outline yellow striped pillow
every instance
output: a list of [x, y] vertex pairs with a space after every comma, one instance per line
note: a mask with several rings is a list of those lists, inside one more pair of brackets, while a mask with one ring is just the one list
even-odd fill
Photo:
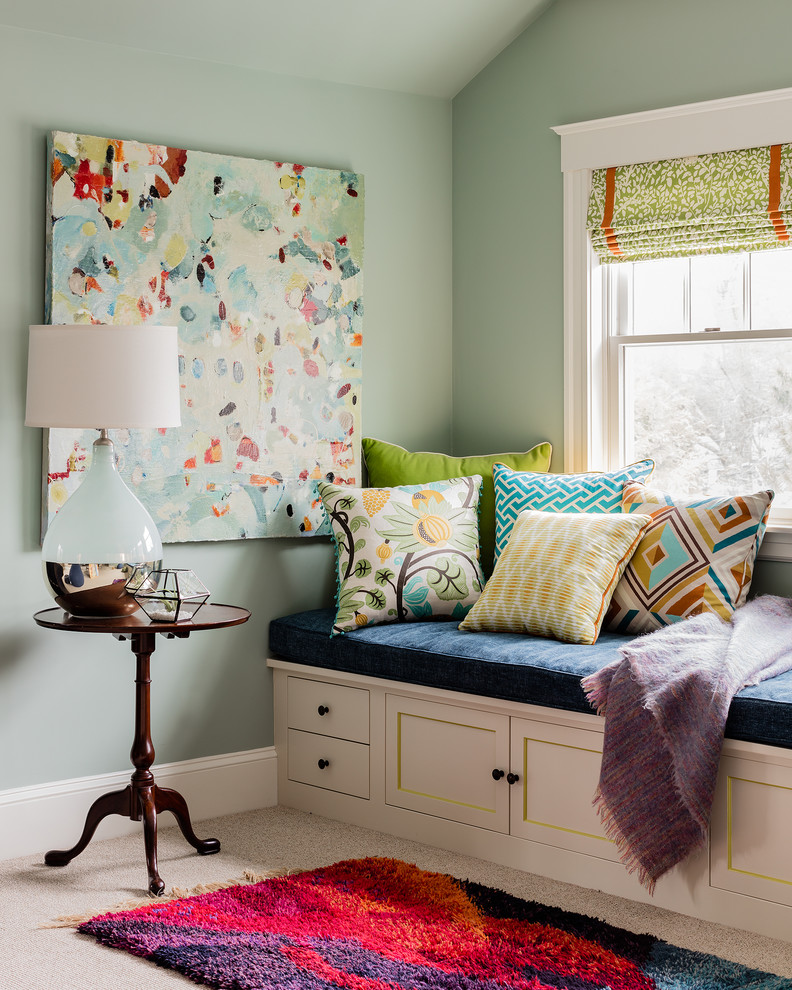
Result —
[[528, 510], [518, 515], [509, 541], [479, 599], [460, 625], [460, 629], [524, 633], [552, 637], [566, 642], [591, 644], [597, 641], [604, 616], [617, 583], [651, 521], [650, 515], [617, 513], [563, 513]]

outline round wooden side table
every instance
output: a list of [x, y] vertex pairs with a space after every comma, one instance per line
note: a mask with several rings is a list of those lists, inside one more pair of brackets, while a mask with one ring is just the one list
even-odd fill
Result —
[[155, 755], [151, 737], [150, 712], [150, 662], [158, 634], [170, 638], [187, 638], [194, 632], [223, 628], [244, 623], [250, 616], [250, 611], [240, 607], [216, 604], [204, 604], [192, 619], [179, 622], [152, 621], [140, 610], [128, 616], [92, 619], [74, 617], [55, 607], [37, 612], [33, 618], [38, 625], [52, 629], [78, 632], [111, 634], [120, 641], [129, 640], [136, 659], [136, 703], [134, 737], [130, 757], [135, 770], [128, 785], [124, 789], [107, 793], [96, 799], [88, 811], [82, 835], [72, 849], [48, 851], [44, 862], [51, 866], [64, 866], [83, 851], [91, 840], [100, 821], [109, 815], [118, 814], [143, 823], [144, 839], [150, 894], [162, 894], [165, 888], [157, 867], [157, 814], [169, 810], [176, 819], [186, 840], [203, 856], [219, 852], [220, 842], [214, 838], [200, 840], [193, 830], [185, 798], [175, 790], [157, 786], [151, 768]]

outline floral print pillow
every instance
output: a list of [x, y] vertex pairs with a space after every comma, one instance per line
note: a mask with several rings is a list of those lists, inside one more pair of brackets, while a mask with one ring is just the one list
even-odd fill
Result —
[[440, 617], [461, 621], [479, 597], [485, 582], [480, 564], [478, 528], [478, 506], [482, 477], [476, 476], [410, 486], [359, 489], [322, 482], [317, 485], [335, 540], [338, 584], [337, 612], [332, 634], [352, 631], [372, 623], [403, 622]]

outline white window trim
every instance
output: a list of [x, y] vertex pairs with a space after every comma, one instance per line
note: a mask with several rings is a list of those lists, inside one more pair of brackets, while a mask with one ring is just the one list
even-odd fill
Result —
[[[561, 166], [564, 176], [564, 375], [565, 382], [564, 469], [569, 472], [600, 469], [607, 464], [602, 402], [596, 400], [603, 375], [603, 321], [594, 318], [595, 307], [601, 307], [598, 283], [591, 275], [598, 263], [591, 248], [586, 223], [592, 172], [596, 168], [728, 151], [792, 141], [792, 88], [552, 127], [561, 138]], [[792, 528], [772, 527], [765, 537], [759, 556], [770, 559], [792, 560]]]

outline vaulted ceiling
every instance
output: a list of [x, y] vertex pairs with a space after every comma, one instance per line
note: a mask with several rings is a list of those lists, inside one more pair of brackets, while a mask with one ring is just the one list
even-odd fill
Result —
[[231, 64], [287, 75], [450, 99], [527, 27], [553, 0], [265, 0], [135, 0], [131, 3], [97, 5], [95, 0], [23, 0], [0, 12], [0, 23], [70, 37], [179, 56]]

